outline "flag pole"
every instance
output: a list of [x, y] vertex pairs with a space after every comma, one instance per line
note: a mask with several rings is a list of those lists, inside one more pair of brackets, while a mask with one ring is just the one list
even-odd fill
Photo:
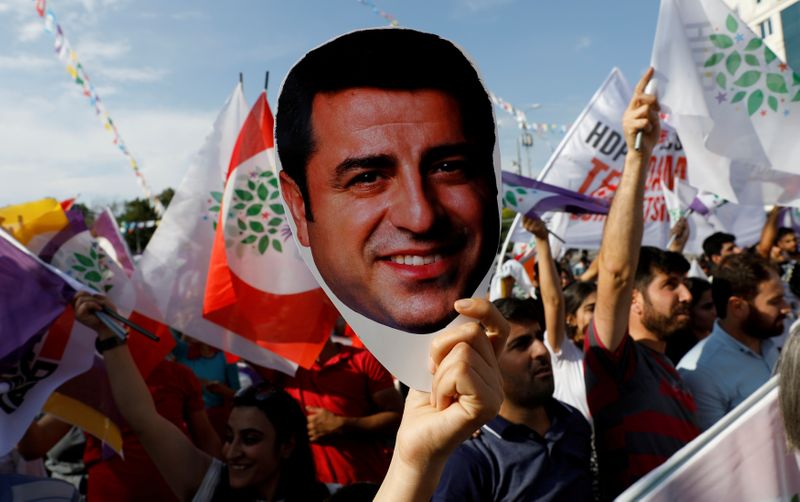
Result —
[[269, 76], [269, 71], [266, 71], [265, 74], [265, 79], [264, 88], [265, 92], [268, 88]]

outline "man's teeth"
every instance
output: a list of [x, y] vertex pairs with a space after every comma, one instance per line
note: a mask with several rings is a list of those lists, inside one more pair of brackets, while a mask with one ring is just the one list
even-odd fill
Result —
[[393, 255], [390, 260], [398, 264], [418, 266], [431, 264], [442, 259], [442, 254], [435, 254], [433, 255], [420, 256], [418, 255]]
[[228, 467], [232, 470], [233, 470], [237, 471], [246, 469], [249, 466], [241, 465], [232, 465], [232, 464]]

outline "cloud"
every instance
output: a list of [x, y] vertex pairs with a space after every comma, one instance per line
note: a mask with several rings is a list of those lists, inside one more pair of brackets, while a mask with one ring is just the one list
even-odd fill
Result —
[[[3, 174], [3, 188], [0, 205], [11, 204], [48, 196], [66, 198], [79, 193], [88, 201], [101, 199], [107, 202], [143, 196], [142, 192], [126, 159], [112, 143], [113, 138], [102, 126], [82, 99], [70, 89], [62, 94], [47, 97], [31, 96], [0, 90], [0, 137], [5, 138], [0, 153], [0, 170]], [[194, 153], [199, 149], [213, 122], [215, 110], [199, 112], [174, 109], [131, 109], [119, 108], [111, 115], [128, 148], [139, 163], [144, 176], [153, 191], [157, 193], [167, 187], [177, 187], [185, 172]]]
[[584, 50], [588, 48], [592, 45], [592, 41], [590, 37], [586, 36], [581, 36], [578, 40], [575, 47], [575, 50], [579, 51]]
[[38, 70], [53, 67], [55, 58], [48, 58], [23, 54], [12, 56], [6, 56], [0, 55], [0, 70], [28, 71]]
[[43, 21], [39, 19], [22, 24], [17, 31], [17, 39], [21, 42], [29, 42], [37, 39], [44, 33]]
[[113, 81], [126, 82], [136, 82], [140, 83], [160, 81], [168, 73], [166, 70], [148, 67], [135, 68], [133, 67], [110, 67], [107, 66], [98, 68], [97, 73]]
[[459, 0], [461, 5], [472, 13], [481, 12], [513, 3], [516, 0]]
[[129, 43], [125, 40], [116, 42], [102, 41], [92, 38], [86, 38], [77, 43], [74, 48], [81, 59], [85, 61], [98, 61], [118, 58], [128, 53], [131, 48]]
[[180, 21], [206, 19], [208, 16], [205, 12], [199, 11], [185, 11], [181, 12], [178, 12], [171, 15], [171, 18], [178, 21]]

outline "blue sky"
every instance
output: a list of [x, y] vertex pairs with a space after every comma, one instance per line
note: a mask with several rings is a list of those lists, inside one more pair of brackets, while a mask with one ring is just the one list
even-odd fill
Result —
[[[387, 24], [376, 12], [354, 0], [243, 0], [239, 1], [55, 0], [47, 2], [96, 87], [120, 133], [154, 191], [177, 186], [193, 153], [201, 146], [215, 116], [243, 71], [247, 101], [252, 104], [263, 86], [264, 72], [270, 70], [269, 100], [273, 105], [282, 76], [307, 50], [339, 34], [355, 29]], [[576, 1], [498, 0], [370, 0], [405, 26], [439, 34], [459, 44], [473, 57], [491, 91], [520, 108], [538, 102], [542, 107], [526, 110], [530, 122], [571, 124], [614, 66], [618, 66], [633, 84], [648, 65], [658, 10], [657, 0]], [[54, 53], [52, 35], [44, 32], [32, 0], [0, 0], [0, 145], [0, 206], [48, 196], [66, 198], [80, 194], [80, 200], [93, 207], [142, 195], [129, 166]], [[504, 168], [510, 169], [519, 132], [510, 116], [497, 108]], [[563, 135], [536, 136], [530, 163], [535, 175]]]

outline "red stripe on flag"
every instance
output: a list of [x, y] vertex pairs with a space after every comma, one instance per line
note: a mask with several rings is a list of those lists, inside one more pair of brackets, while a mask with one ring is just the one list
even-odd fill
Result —
[[226, 182], [230, 175], [240, 164], [263, 151], [274, 147], [273, 133], [274, 129], [274, 119], [266, 98], [266, 92], [262, 92], [246, 119], [242, 127], [234, 149], [226, 176]]
[[68, 305], [64, 311], [54, 322], [50, 327], [45, 337], [43, 346], [39, 352], [38, 356], [42, 358], [55, 361], [60, 361], [70, 337], [75, 316], [72, 306]]
[[134, 312], [128, 317], [131, 321], [159, 336], [160, 340], [156, 342], [148, 338], [141, 334], [130, 332], [128, 338], [129, 349], [136, 364], [142, 376], [146, 379], [152, 371], [165, 357], [175, 346], [175, 342], [169, 330], [168, 326], [143, 315], [138, 312]]
[[[278, 295], [259, 290], [246, 283], [230, 271], [227, 265], [224, 242], [219, 242], [213, 248], [204, 304], [204, 317], [213, 322], [249, 339], [259, 345], [307, 368], [313, 365], [332, 329], [338, 315], [323, 291], [318, 289], [296, 294]], [[222, 233], [217, 231], [217, 240], [224, 240]]]

